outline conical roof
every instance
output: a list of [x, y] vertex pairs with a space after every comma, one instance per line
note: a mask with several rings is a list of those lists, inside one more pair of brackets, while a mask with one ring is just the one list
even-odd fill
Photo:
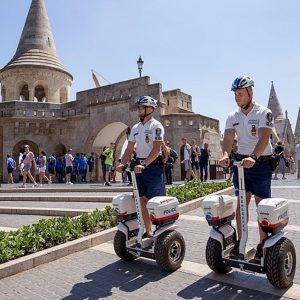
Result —
[[282, 119], [286, 118], [284, 117], [282, 109], [278, 99], [277, 96], [274, 86], [273, 82], [272, 80], [271, 85], [270, 95], [269, 98], [268, 107], [272, 112], [274, 119], [274, 120], [278, 119]]
[[57, 55], [53, 36], [45, 5], [44, 0], [32, 0], [32, 1], [23, 30], [16, 53], [12, 59], [1, 71], [4, 71], [5, 69], [28, 66], [33, 66], [53, 68], [66, 73], [72, 77], [61, 63]]

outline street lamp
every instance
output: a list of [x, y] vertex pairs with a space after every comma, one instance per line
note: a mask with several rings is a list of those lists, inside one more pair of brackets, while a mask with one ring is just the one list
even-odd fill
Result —
[[142, 68], [144, 62], [141, 57], [142, 56], [140, 56], [137, 62], [138, 66], [139, 74], [141, 78]]

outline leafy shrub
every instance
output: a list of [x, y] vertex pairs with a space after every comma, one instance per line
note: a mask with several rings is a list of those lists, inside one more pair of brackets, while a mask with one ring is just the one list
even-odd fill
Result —
[[45, 219], [40, 220], [37, 224], [29, 225], [21, 227], [19, 230], [10, 232], [0, 232], [0, 263], [3, 263], [13, 259], [43, 250], [87, 235], [93, 233], [115, 226], [117, 223], [112, 207], [107, 206], [104, 211], [100, 211], [97, 209], [91, 213], [85, 213], [75, 218], [68, 217]]
[[220, 182], [204, 183], [194, 180], [183, 185], [172, 187], [167, 190], [167, 195], [177, 197], [177, 198], [181, 204], [182, 203], [213, 193], [226, 188], [232, 186], [232, 181]]

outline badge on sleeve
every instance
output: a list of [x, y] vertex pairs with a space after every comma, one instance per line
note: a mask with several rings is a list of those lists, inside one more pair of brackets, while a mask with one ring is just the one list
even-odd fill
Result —
[[266, 119], [266, 126], [272, 126], [273, 124], [273, 117], [271, 112], [269, 112], [268, 114], [267, 112]]
[[161, 141], [162, 139], [162, 135], [161, 137], [162, 133], [162, 132], [161, 128], [156, 128], [155, 133], [155, 140], [157, 141]]

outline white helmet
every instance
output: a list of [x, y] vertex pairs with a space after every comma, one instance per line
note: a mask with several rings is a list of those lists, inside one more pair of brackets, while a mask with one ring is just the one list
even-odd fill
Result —
[[239, 76], [241, 77], [237, 77], [232, 84], [232, 88], [230, 89], [233, 91], [237, 91], [235, 90], [240, 89], [254, 86], [254, 82], [252, 78], [249, 76]]
[[154, 109], [158, 107], [157, 102], [158, 101], [153, 98], [149, 96], [142, 96], [138, 97], [138, 98], [135, 103], [135, 106], [143, 106], [152, 107]]

